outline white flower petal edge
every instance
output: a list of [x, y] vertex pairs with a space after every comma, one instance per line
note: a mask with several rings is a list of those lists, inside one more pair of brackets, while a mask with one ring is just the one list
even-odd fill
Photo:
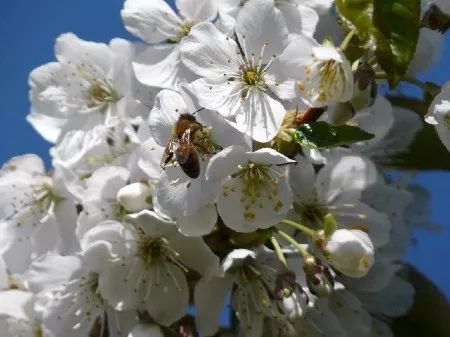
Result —
[[450, 82], [447, 82], [442, 88], [440, 93], [435, 97], [430, 106], [428, 113], [425, 117], [425, 121], [430, 124], [435, 126], [437, 132], [443, 144], [444, 144], [448, 151], [450, 151]]

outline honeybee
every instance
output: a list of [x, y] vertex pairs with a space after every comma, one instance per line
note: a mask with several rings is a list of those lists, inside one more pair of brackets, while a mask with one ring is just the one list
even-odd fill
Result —
[[200, 166], [198, 150], [204, 153], [209, 153], [211, 145], [209, 141], [209, 129], [200, 124], [192, 114], [181, 114], [172, 129], [172, 136], [167, 145], [161, 160], [161, 167], [164, 168], [172, 160], [174, 156], [184, 173], [191, 178], [197, 178], [200, 173]]

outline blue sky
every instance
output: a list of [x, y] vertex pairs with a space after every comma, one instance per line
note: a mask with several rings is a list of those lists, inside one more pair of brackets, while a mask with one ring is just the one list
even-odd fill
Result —
[[[57, 35], [66, 32], [72, 32], [84, 39], [102, 42], [106, 42], [115, 37], [132, 38], [123, 27], [119, 13], [124, 1], [117, 0], [0, 0], [0, 34], [2, 42], [2, 51], [0, 58], [0, 162], [1, 164], [11, 156], [30, 152], [38, 154], [44, 158], [49, 166], [48, 145], [24, 119], [29, 110], [27, 77], [30, 71], [40, 65], [54, 60], [53, 45]], [[432, 220], [444, 228], [443, 233], [439, 234], [417, 231], [416, 235], [417, 243], [409, 249], [407, 259], [434, 280], [450, 298], [450, 268], [448, 268], [450, 256], [450, 217], [446, 212], [450, 205], [450, 172], [419, 173], [415, 180], [430, 191], [432, 203]], [[443, 56], [438, 64], [420, 77], [441, 84], [450, 79], [450, 68], [448, 64], [450, 57], [450, 34], [447, 35]]]

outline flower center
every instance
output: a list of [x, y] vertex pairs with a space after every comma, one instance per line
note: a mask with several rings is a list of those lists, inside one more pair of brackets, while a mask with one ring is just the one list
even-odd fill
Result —
[[146, 236], [140, 231], [140, 237], [138, 241], [137, 256], [140, 257], [143, 262], [147, 267], [159, 262], [167, 260], [172, 262], [177, 265], [181, 265], [177, 260], [179, 254], [170, 247], [168, 242], [165, 238], [161, 237], [157, 238]]
[[444, 117], [444, 123], [449, 130], [450, 128], [450, 112], [449, 112], [445, 114]]
[[192, 142], [195, 146], [198, 151], [202, 153], [209, 154], [213, 153], [220, 147], [216, 144], [214, 142], [212, 139], [211, 134], [212, 126], [207, 126], [209, 127], [203, 127], [195, 131], [194, 134]]
[[40, 185], [33, 189], [33, 203], [31, 207], [32, 212], [36, 212], [45, 213], [49, 210], [52, 203], [62, 200], [62, 198], [57, 195], [54, 187], [52, 179], [50, 177], [46, 177]]
[[189, 35], [191, 29], [194, 25], [194, 22], [184, 22], [178, 27], [180, 27], [179, 36], [181, 36], [181, 38]]
[[275, 197], [277, 193], [277, 185], [282, 175], [277, 169], [264, 165], [257, 164], [251, 161], [246, 165], [238, 165], [238, 172], [232, 175], [233, 178], [238, 178], [242, 180], [244, 184], [244, 187], [242, 191], [242, 198], [254, 201], [261, 197], [264, 192], [269, 196], [269, 199]]
[[[120, 98], [119, 94], [118, 94], [114, 88], [111, 80], [104, 78], [102, 79], [96, 78], [92, 75], [99, 74], [99, 70], [94, 67], [87, 68], [85, 65], [78, 65], [77, 68], [79, 75], [86, 81], [88, 85], [84, 93], [86, 102], [86, 106], [88, 109], [93, 108], [99, 108], [102, 110], [106, 109], [109, 104], [117, 102]], [[91, 68], [94, 70], [89, 70]]]
[[109, 80], [104, 80], [94, 79], [89, 81], [91, 85], [87, 91], [87, 108], [99, 107], [103, 107], [111, 103], [115, 103], [120, 99]]
[[246, 70], [248, 71], [244, 71], [242, 77], [244, 82], [249, 85], [253, 85], [257, 84], [260, 80], [260, 76], [256, 70]]
[[[320, 60], [314, 59], [315, 61], [311, 64], [305, 66], [306, 81], [311, 85], [307, 92], [308, 96], [313, 97], [319, 101], [323, 102], [343, 93], [345, 89], [345, 85], [346, 77], [345, 72], [340, 63], [333, 59], [327, 60]], [[297, 80], [297, 85], [300, 91], [304, 91], [305, 87], [303, 82]]]
[[40, 322], [37, 319], [33, 321], [33, 336], [36, 337], [43, 337], [43, 333]]
[[175, 36], [170, 37], [167, 39], [167, 43], [172, 43], [170, 44], [179, 43], [184, 37], [188, 36], [192, 28], [195, 24], [195, 22], [191, 21], [183, 21], [183, 22], [179, 24], [178, 29]]
[[321, 223], [326, 214], [328, 213], [327, 208], [318, 198], [317, 196], [314, 196], [299, 204], [294, 202], [294, 209], [300, 216], [302, 220], [310, 224], [314, 224]]

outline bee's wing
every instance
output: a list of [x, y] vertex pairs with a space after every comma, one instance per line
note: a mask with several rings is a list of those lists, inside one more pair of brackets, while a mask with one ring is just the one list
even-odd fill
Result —
[[198, 158], [195, 148], [189, 145], [185, 144], [182, 145], [178, 146], [176, 150], [175, 151], [175, 155], [177, 160], [180, 165], [184, 165], [188, 163], [199, 159]]
[[161, 160], [160, 166], [163, 168], [170, 162], [173, 157], [174, 153], [177, 148], [179, 144], [178, 140], [176, 139], [170, 139], [166, 147]]

